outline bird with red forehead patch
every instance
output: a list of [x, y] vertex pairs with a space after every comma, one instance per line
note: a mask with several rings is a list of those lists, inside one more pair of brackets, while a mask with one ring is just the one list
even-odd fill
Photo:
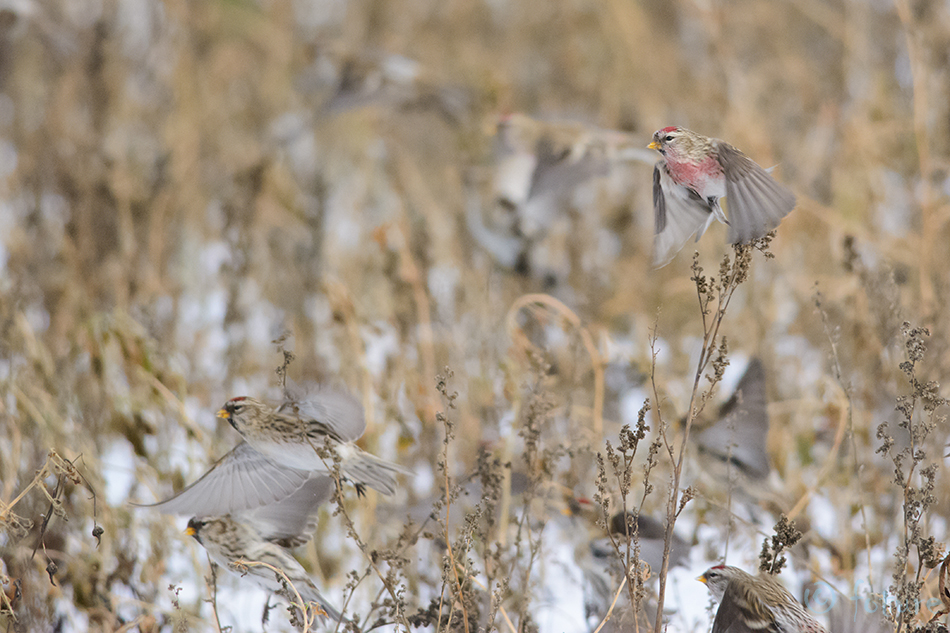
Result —
[[[731, 145], [721, 140], [704, 136], [681, 127], [669, 126], [656, 131], [648, 147], [659, 152], [663, 158], [655, 165], [653, 193], [655, 215], [654, 266], [661, 267], [667, 264], [694, 233], [698, 241], [715, 218], [729, 227], [729, 241], [734, 244], [746, 242], [762, 237], [777, 227], [781, 221], [795, 206], [795, 195], [771, 177], [768, 172]], [[729, 218], [724, 215], [719, 200], [725, 197], [728, 202]]]
[[825, 629], [788, 591], [776, 577], [765, 574], [754, 576], [733, 566], [718, 565], [709, 569], [697, 579], [706, 585], [713, 599], [720, 602], [713, 624], [712, 633], [827, 633]]
[[[284, 402], [275, 408], [251, 397], [232, 397], [217, 413], [217, 417], [224, 419], [245, 439], [212, 466], [201, 478], [170, 498], [150, 506], [171, 514], [188, 514], [203, 517], [238, 513], [280, 502], [296, 492], [314, 475], [331, 475], [334, 461], [339, 460], [341, 477], [354, 483], [360, 496], [367, 486], [389, 496], [396, 491], [396, 474], [408, 473], [406, 469], [365, 452], [355, 444], [366, 429], [362, 405], [348, 393], [319, 385], [304, 389], [291, 386]], [[325, 461], [319, 450], [327, 446], [330, 454]]]
[[[341, 476], [356, 485], [360, 495], [367, 486], [389, 496], [395, 492], [397, 474], [407, 474], [406, 469], [363, 451], [355, 442], [362, 436], [366, 426], [362, 405], [349, 394], [326, 388], [317, 388], [314, 392], [291, 397], [277, 408], [250, 397], [231, 398], [216, 415], [227, 420], [244, 438], [249, 445], [268, 458], [286, 467], [324, 474], [331, 474], [334, 460], [339, 460]], [[320, 455], [325, 446], [331, 452], [330, 456]]]

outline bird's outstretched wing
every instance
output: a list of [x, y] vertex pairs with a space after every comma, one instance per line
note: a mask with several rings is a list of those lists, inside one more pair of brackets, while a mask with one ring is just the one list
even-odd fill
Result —
[[327, 430], [329, 434], [343, 442], [351, 442], [360, 438], [365, 431], [366, 423], [363, 407], [357, 399], [345, 391], [322, 385], [311, 383], [298, 385], [288, 381], [285, 402], [279, 407], [278, 412], [314, 422]]
[[755, 357], [750, 362], [734, 393], [727, 402], [721, 406], [717, 422], [697, 433], [697, 442], [700, 449], [724, 461], [729, 461], [752, 479], [758, 480], [767, 479], [770, 469], [766, 444], [769, 426], [767, 410], [766, 381], [765, 374], [761, 361]]
[[716, 147], [718, 159], [726, 176], [726, 199], [730, 223], [729, 238], [732, 243], [739, 243], [762, 237], [777, 227], [783, 218], [792, 211], [796, 203], [794, 194], [770, 176], [767, 171], [746, 156], [740, 151], [727, 143], [720, 141]]
[[665, 161], [660, 161], [654, 166], [653, 197], [655, 216], [655, 228], [653, 262], [654, 268], [660, 268], [669, 263], [690, 237], [697, 233], [702, 234], [708, 225], [715, 217], [707, 202], [693, 190], [675, 183], [670, 175]]
[[610, 171], [610, 163], [606, 155], [599, 146], [588, 143], [579, 148], [567, 144], [549, 136], [541, 136], [538, 141], [535, 151], [537, 162], [532, 178], [529, 198], [550, 193], [557, 195], [565, 195], [591, 178], [608, 175]]
[[285, 467], [277, 464], [243, 441], [218, 461], [199, 479], [172, 497], [159, 503], [139, 506], [154, 508], [164, 513], [192, 515], [199, 517], [214, 516], [240, 512], [281, 501], [296, 492], [308, 480], [309, 472]]
[[330, 476], [312, 473], [307, 481], [294, 492], [282, 500], [242, 513], [241, 518], [251, 524], [264, 539], [285, 547], [296, 547], [310, 541], [316, 526], [319, 507], [330, 499], [333, 491], [334, 481]]

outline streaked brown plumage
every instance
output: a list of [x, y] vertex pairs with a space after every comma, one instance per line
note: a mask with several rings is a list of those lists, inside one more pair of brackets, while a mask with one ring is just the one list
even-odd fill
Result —
[[712, 633], [827, 633], [823, 626], [793, 597], [777, 578], [767, 575], [754, 576], [736, 567], [721, 565], [710, 568], [697, 579], [706, 584], [714, 599], [720, 602], [713, 625]]
[[292, 390], [286, 401], [276, 410], [252, 398], [236, 398], [228, 402], [217, 414], [226, 418], [246, 439], [220, 459], [200, 478], [172, 497], [156, 504], [146, 505], [167, 513], [200, 516], [216, 516], [248, 511], [277, 503], [295, 493], [315, 474], [329, 474], [329, 467], [317, 456], [316, 449], [324, 445], [324, 436], [331, 439], [331, 447], [340, 457], [343, 476], [354, 483], [359, 491], [368, 486], [387, 494], [395, 492], [395, 474], [408, 472], [402, 468], [368, 454], [354, 444], [366, 428], [361, 405], [348, 394], [323, 386]]
[[204, 546], [213, 560], [233, 573], [247, 577], [266, 590], [276, 593], [290, 600], [294, 599], [293, 592], [286, 590], [274, 571], [264, 566], [235, 567], [234, 563], [241, 560], [266, 563], [283, 571], [305, 602], [315, 602], [330, 618], [339, 621], [343, 615], [330, 605], [314, 584], [303, 567], [278, 541], [271, 532], [264, 530], [251, 517], [225, 515], [217, 517], [193, 518], [189, 521], [186, 532]]
[[321, 458], [317, 451], [329, 440], [330, 449], [340, 460], [340, 468], [343, 476], [361, 488], [367, 486], [387, 495], [395, 493], [396, 475], [408, 473], [406, 469], [365, 452], [354, 443], [365, 431], [365, 421], [361, 405], [346, 393], [321, 388], [318, 392], [299, 398], [292, 398], [276, 409], [254, 398], [239, 397], [229, 400], [218, 413], [218, 417], [226, 419], [244, 438], [249, 445], [266, 457], [286, 467], [305, 471], [329, 474], [332, 463]]

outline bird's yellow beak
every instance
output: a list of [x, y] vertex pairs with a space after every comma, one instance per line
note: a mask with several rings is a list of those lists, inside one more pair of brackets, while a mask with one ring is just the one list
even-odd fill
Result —
[[652, 141], [647, 147], [647, 148], [655, 150], [659, 150], [660, 148], [660, 144], [655, 141]]
[[222, 408], [216, 413], [216, 417], [224, 419], [225, 419], [231, 416], [230, 415], [227, 411], [226, 409]]
[[190, 526], [186, 528], [185, 533], [185, 534], [189, 536], [193, 536], [197, 533], [195, 529]]
[[706, 579], [705, 574], [696, 578], [696, 580], [697, 580], [705, 585], [708, 584]]

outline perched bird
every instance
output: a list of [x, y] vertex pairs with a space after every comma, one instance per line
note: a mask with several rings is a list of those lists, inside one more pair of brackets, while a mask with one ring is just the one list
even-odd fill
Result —
[[217, 416], [226, 419], [244, 438], [251, 447], [269, 459], [287, 468], [329, 474], [333, 459], [324, 460], [318, 453], [328, 439], [331, 451], [340, 461], [340, 469], [344, 478], [353, 482], [360, 493], [365, 485], [389, 496], [395, 492], [396, 474], [407, 474], [406, 469], [363, 451], [354, 443], [365, 431], [365, 420], [360, 403], [346, 393], [321, 387], [316, 392], [293, 395], [276, 409], [258, 400], [247, 397], [232, 398], [218, 411]]
[[[294, 592], [286, 588], [274, 571], [263, 566], [234, 567], [236, 561], [260, 562], [268, 564], [284, 572], [305, 603], [314, 602], [333, 620], [342, 621], [343, 615], [329, 604], [316, 587], [302, 566], [280, 543], [296, 543], [310, 539], [299, 534], [287, 536], [293, 530], [284, 525], [276, 529], [266, 521], [257, 521], [259, 513], [198, 518], [190, 518], [186, 533], [196, 539], [208, 552], [212, 560], [234, 573], [247, 576], [262, 588], [278, 594], [291, 601], [295, 599]], [[322, 476], [319, 480], [324, 485], [327, 499], [333, 485], [332, 479]], [[284, 511], [293, 512], [285, 506]]]
[[[654, 133], [653, 140], [647, 147], [659, 151], [664, 158], [655, 165], [653, 190], [655, 218], [654, 265], [659, 268], [669, 262], [693, 233], [699, 239], [715, 218], [729, 226], [729, 241], [735, 244], [762, 237], [778, 226], [781, 221], [795, 206], [795, 195], [775, 180], [766, 171], [733, 146], [721, 140], [706, 137], [681, 127], [666, 127]], [[723, 213], [719, 201], [724, 196], [728, 198], [729, 220]]]
[[[225, 418], [242, 434], [249, 428], [248, 437], [218, 461], [200, 478], [172, 497], [156, 504], [144, 505], [166, 513], [202, 516], [216, 516], [241, 512], [275, 504], [293, 494], [307, 482], [313, 472], [328, 474], [328, 469], [308, 442], [316, 438], [312, 446], [323, 446], [322, 429], [330, 436], [343, 461], [342, 468], [344, 476], [356, 484], [359, 492], [365, 484], [389, 495], [395, 490], [394, 474], [406, 470], [367, 454], [352, 444], [365, 430], [365, 421], [361, 405], [346, 393], [324, 387], [300, 388], [293, 386], [277, 412], [252, 398], [236, 398], [228, 402], [217, 414]], [[271, 441], [274, 436], [297, 438], [296, 448], [285, 453], [281, 441]], [[304, 452], [307, 459], [290, 460], [289, 456]], [[267, 423], [270, 419], [281, 432], [274, 432]], [[305, 427], [311, 430], [311, 435], [304, 434]]]
[[775, 577], [768, 575], [753, 576], [735, 567], [720, 565], [710, 568], [697, 579], [706, 585], [713, 599], [720, 602], [713, 624], [712, 633], [826, 633], [824, 627], [814, 618], [802, 606]]

